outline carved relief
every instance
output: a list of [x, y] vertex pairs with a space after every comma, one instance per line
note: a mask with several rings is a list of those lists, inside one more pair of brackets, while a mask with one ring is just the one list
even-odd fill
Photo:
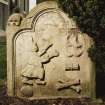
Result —
[[[81, 72], [81, 66], [79, 61], [78, 63], [78, 59], [82, 56], [84, 52], [84, 48], [85, 44], [84, 41], [84, 37], [83, 37], [81, 32], [76, 28], [72, 28], [74, 29], [70, 29], [69, 33], [66, 39], [66, 50], [65, 65], [65, 71], [67, 72], [71, 71], [71, 75], [74, 71], [75, 73], [77, 72]], [[77, 75], [77, 80], [72, 80], [72, 76], [71, 78], [70, 76], [71, 80], [68, 82], [59, 82], [58, 86], [57, 84], [57, 89], [59, 90], [66, 89], [70, 88], [71, 89], [78, 93], [80, 93], [82, 89], [81, 86], [81, 80], [79, 76], [79, 74], [74, 74]]]
[[[75, 57], [73, 60], [68, 58], [66, 58], [65, 69], [67, 71], [80, 71], [80, 66], [77, 60], [76, 59]], [[67, 59], [68, 59], [68, 60], [67, 61]], [[75, 59], [75, 60], [74, 61], [74, 59]], [[72, 62], [69, 62], [70, 61]]]
[[81, 86], [81, 81], [79, 80], [75, 80], [65, 81], [61, 80], [57, 82], [59, 83], [56, 84], [56, 89], [59, 91], [66, 89], [71, 89], [78, 93], [78, 95], [81, 91], [81, 87], [80, 84]]
[[84, 39], [81, 32], [78, 31], [78, 29], [74, 28], [75, 29], [71, 29], [68, 36], [67, 37], [67, 45], [66, 43], [67, 47], [66, 45], [67, 51], [67, 56], [70, 57], [74, 57], [72, 56], [78, 57], [82, 56], [82, 55], [84, 51]]
[[20, 89], [22, 90], [20, 90], [23, 95], [27, 97], [32, 97], [33, 95], [34, 90], [33, 92], [33, 86], [29, 85], [25, 85]]
[[14, 14], [9, 18], [7, 28], [7, 34], [8, 60], [8, 74], [7, 72], [8, 78], [8, 94], [12, 96], [17, 96], [21, 98], [31, 99], [54, 98], [64, 98], [68, 97], [73, 98], [78, 98], [78, 96], [85, 96], [90, 97], [91, 91], [95, 87], [91, 84], [93, 79], [92, 80], [90, 72], [91, 73], [92, 73], [93, 67], [91, 60], [92, 59], [89, 59], [87, 51], [90, 46], [90, 39], [84, 33], [84, 37], [83, 34], [75, 27], [77, 27], [75, 23], [71, 17], [71, 19], [64, 13], [58, 7], [56, 2], [50, 1], [48, 1], [43, 3], [37, 7], [37, 6], [33, 9], [25, 19], [23, 19], [23, 16], [19, 14]]
[[8, 22], [8, 26], [20, 26], [21, 22], [23, 19], [23, 15], [18, 13], [15, 13], [9, 17]]
[[[31, 95], [26, 92], [26, 90], [32, 91], [32, 86], [33, 86], [34, 82], [38, 85], [46, 85], [46, 80], [45, 82], [44, 78], [46, 74], [45, 73], [44, 64], [48, 63], [52, 59], [55, 57], [58, 57], [59, 56], [59, 52], [55, 49], [54, 50], [53, 45], [51, 42], [50, 44], [48, 40], [44, 40], [43, 46], [44, 45], [43, 47], [42, 45], [40, 49], [36, 41], [32, 38], [32, 44], [33, 42], [32, 50], [31, 54], [32, 53], [31, 59], [30, 57], [29, 62], [23, 69], [21, 73], [23, 79], [22, 80], [23, 85], [21, 89], [22, 94], [26, 96], [31, 96], [32, 94], [32, 93], [31, 91]], [[53, 49], [51, 51], [51, 53], [47, 53], [49, 49]]]
[[65, 70], [70, 71], [68, 70], [72, 71], [75, 70], [80, 70], [80, 66], [77, 60], [79, 56], [80, 57], [81, 57], [84, 51], [84, 45], [85, 47], [84, 39], [81, 32], [79, 31], [77, 30], [79, 29], [73, 28], [75, 29], [71, 29], [69, 33], [69, 36], [68, 34], [66, 41], [67, 39], [66, 46], [66, 57], [67, 59], [71, 59], [71, 63], [70, 65], [68, 61], [65, 65]]
[[[46, 46], [42, 46], [42, 48], [40, 49], [37, 44], [37, 43], [34, 42], [33, 37], [32, 39], [34, 48], [32, 50], [33, 55], [32, 53], [33, 56], [30, 58], [29, 62], [26, 67], [22, 70], [22, 76], [29, 78], [31, 78], [43, 80], [44, 78], [44, 64], [48, 63], [52, 58], [59, 56], [59, 52], [55, 49], [52, 48], [52, 53], [49, 53], [48, 55], [47, 51], [52, 47], [53, 47], [53, 44], [49, 43], [46, 44]], [[38, 84], [38, 81], [37, 82]], [[43, 82], [42, 83], [43, 85]]]

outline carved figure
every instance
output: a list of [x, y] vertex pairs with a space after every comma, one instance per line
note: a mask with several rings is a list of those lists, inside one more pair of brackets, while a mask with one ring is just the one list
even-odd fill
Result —
[[78, 57], [82, 56], [82, 55], [84, 51], [84, 39], [80, 32], [79, 33], [78, 29], [71, 29], [69, 35], [68, 34], [66, 41], [67, 39], [66, 46], [66, 60], [69, 60], [67, 59], [71, 60], [72, 63], [70, 65], [68, 61], [66, 61], [65, 68], [65, 70], [69, 71], [70, 70], [71, 71], [76, 70], [80, 70], [80, 66], [78, 62], [77, 61]]
[[[95, 69], [94, 64], [88, 56], [88, 54], [87, 50], [94, 44], [92, 39], [87, 35], [83, 33], [82, 35], [81, 32], [76, 29], [77, 26], [72, 18], [68, 18], [67, 14], [65, 14], [61, 9], [60, 11], [59, 5], [55, 2], [49, 0], [37, 6], [31, 11], [29, 13], [25, 19], [23, 15], [15, 13], [16, 14], [11, 15], [8, 21], [6, 32], [7, 32], [7, 61], [8, 65], [7, 70], [8, 79], [7, 83], [8, 91], [8, 95], [13, 97], [15, 96], [21, 98], [29, 99], [30, 100], [52, 98], [67, 98], [65, 97], [74, 98], [78, 98], [78, 96], [92, 98], [91, 96], [94, 96], [95, 76], [94, 67]], [[21, 1], [19, 0], [9, 0], [12, 1]], [[85, 45], [84, 42], [84, 38], [85, 40]]]
[[8, 22], [8, 26], [20, 26], [21, 22], [23, 19], [23, 18], [22, 14], [16, 13], [15, 13], [9, 17]]
[[74, 57], [79, 57], [83, 54], [84, 50], [84, 41], [83, 37], [80, 32], [76, 29], [71, 29], [69, 35], [67, 37], [67, 41], [66, 45], [67, 51], [67, 56], [70, 57], [76, 56]]
[[33, 46], [32, 50], [32, 54], [29, 60], [29, 62], [26, 66], [22, 71], [22, 75], [24, 78], [22, 81], [23, 83], [28, 84], [33, 84], [32, 81], [29, 80], [35, 80], [35, 83], [38, 85], [45, 85], [46, 82], [44, 80], [45, 72], [44, 68], [44, 64], [48, 63], [53, 57], [55, 57], [59, 56], [59, 55], [58, 51], [52, 48], [52, 53], [47, 53], [48, 50], [52, 47], [53, 47], [53, 44], [51, 43], [47, 43], [46, 48], [44, 45], [43, 48], [40, 49], [37, 44], [33, 39], [32, 37]]

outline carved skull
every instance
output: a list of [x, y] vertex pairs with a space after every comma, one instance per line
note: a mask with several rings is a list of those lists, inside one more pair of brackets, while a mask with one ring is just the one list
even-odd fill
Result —
[[23, 18], [24, 17], [20, 14], [16, 13], [12, 15], [11, 15], [9, 19], [8, 20], [8, 25], [11, 26], [20, 26], [21, 22]]
[[71, 59], [72, 63], [69, 63], [70, 62], [68, 61], [65, 62], [69, 62], [67, 63], [66, 63], [65, 67], [66, 71], [72, 71], [70, 70], [75, 71], [79, 71], [80, 69], [80, 65], [78, 61], [76, 60], [83, 55], [85, 46], [84, 47], [85, 43], [84, 36], [82, 34], [78, 29], [79, 28], [73, 28], [75, 29], [71, 29], [68, 36], [67, 37], [66, 42], [67, 40], [66, 45], [66, 53], [67, 59]]
[[83, 35], [82, 34], [79, 30], [74, 28], [75, 29], [71, 29], [69, 35], [67, 37], [67, 41], [66, 45], [67, 49], [67, 56], [70, 57], [74, 57], [72, 56], [79, 57], [83, 54], [84, 50], [84, 44], [85, 44]]

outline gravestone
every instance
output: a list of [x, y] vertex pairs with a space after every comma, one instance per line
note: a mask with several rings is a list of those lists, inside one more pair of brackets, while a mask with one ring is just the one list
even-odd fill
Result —
[[94, 64], [91, 60], [88, 55], [88, 49], [94, 44], [91, 38], [86, 34], [81, 32], [72, 18], [68, 18], [67, 14], [64, 13], [58, 6], [56, 2], [52, 1], [47, 1], [42, 3], [37, 6], [30, 12], [28, 16], [25, 17], [21, 14], [14, 14], [8, 19], [7, 30], [7, 71], [8, 95], [11, 96], [16, 96], [21, 98], [32, 99], [44, 99], [48, 98], [52, 99], [61, 98], [78, 98], [82, 97], [87, 98], [91, 98], [95, 97], [95, 79]]

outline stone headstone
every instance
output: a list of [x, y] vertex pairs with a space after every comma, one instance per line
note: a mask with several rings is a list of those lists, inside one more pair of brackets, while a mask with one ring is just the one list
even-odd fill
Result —
[[93, 44], [93, 42], [91, 38], [86, 34], [81, 32], [72, 18], [68, 18], [67, 14], [66, 14], [60, 9], [59, 8], [56, 2], [51, 1], [47, 1], [42, 3], [37, 6], [30, 12], [28, 16], [25, 17], [20, 14], [14, 14], [9, 18], [7, 28], [7, 61], [8, 65], [7, 65], [8, 95], [13, 96], [17, 96], [21, 98], [31, 99], [60, 98], [78, 98], [82, 97], [87, 98], [91, 98], [95, 96], [94, 94], [95, 88], [95, 79], [94, 64], [91, 60], [88, 55], [88, 50]]

